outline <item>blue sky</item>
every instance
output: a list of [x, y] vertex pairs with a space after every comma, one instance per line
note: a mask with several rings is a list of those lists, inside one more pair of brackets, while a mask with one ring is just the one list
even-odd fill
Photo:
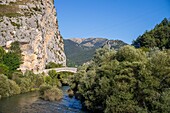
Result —
[[153, 29], [155, 25], [159, 23], [166, 17], [166, 18], [170, 18], [170, 0], [55, 0], [55, 6], [57, 10], [57, 16], [59, 24], [59, 29], [64, 39], [71, 38], [81, 38], [98, 37], [112, 39], [118, 39], [122, 40], [127, 43], [131, 44], [131, 42], [135, 39], [140, 35], [141, 35], [147, 30]]

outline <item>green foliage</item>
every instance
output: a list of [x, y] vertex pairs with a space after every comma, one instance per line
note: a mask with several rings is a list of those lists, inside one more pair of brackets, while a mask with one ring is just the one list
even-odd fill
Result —
[[70, 79], [73, 77], [74, 73], [68, 72], [58, 72], [58, 78], [60, 82], [64, 85], [68, 85], [70, 83]]
[[26, 75], [22, 75], [20, 72], [16, 72], [12, 74], [12, 80], [13, 80], [20, 86], [21, 92], [22, 93], [24, 93], [29, 92], [38, 88], [43, 84], [44, 84], [44, 79], [42, 74], [34, 74], [34, 73], [30, 71], [26, 71], [25, 74]]
[[11, 96], [17, 94], [21, 93], [20, 92], [20, 88], [15, 82], [10, 80], [5, 76], [1, 74], [0, 77], [0, 94], [2, 97], [6, 97]]
[[21, 65], [21, 60], [18, 55], [17, 53], [9, 52], [5, 54], [3, 58], [3, 64], [4, 64], [9, 67], [10, 72], [11, 71], [15, 71], [18, 67], [19, 69], [20, 63]]
[[9, 81], [9, 89], [10, 87], [9, 92], [10, 96], [18, 94], [22, 93], [21, 92], [21, 90], [19, 86], [17, 86], [19, 85], [15, 83], [17, 82], [10, 80]]
[[[115, 51], [113, 50], [110, 51], [110, 49], [106, 47], [98, 49], [96, 51], [93, 60], [95, 63], [99, 64], [102, 63], [103, 60], [106, 60], [109, 61], [115, 57]], [[110, 51], [110, 52], [109, 52]]]
[[27, 78], [21, 78], [17, 79], [16, 83], [18, 84], [21, 90], [21, 94], [22, 93], [30, 92], [32, 87], [31, 86], [31, 80]]
[[170, 90], [168, 89], [164, 91], [161, 96], [162, 96], [161, 100], [163, 101], [162, 108], [163, 111], [161, 112], [168, 113], [170, 112]]
[[1, 63], [3, 58], [6, 53], [4, 49], [1, 47], [0, 48], [0, 63]]
[[20, 45], [19, 41], [16, 41], [12, 43], [11, 44], [10, 50], [15, 53], [19, 55], [20, 57], [21, 53]]
[[44, 95], [44, 91], [45, 91], [52, 88], [52, 86], [43, 84], [40, 86], [40, 91], [39, 89], [40, 95]]
[[4, 74], [7, 75], [9, 70], [9, 69], [6, 65], [2, 64], [0, 64], [0, 74]]
[[50, 70], [48, 73], [48, 74], [52, 79], [57, 78], [58, 75], [56, 71], [54, 70]]
[[63, 67], [63, 65], [61, 64], [57, 64], [53, 62], [49, 62], [46, 66], [46, 69], [57, 68]]
[[49, 76], [45, 76], [44, 79], [45, 83], [48, 84], [52, 85], [52, 78]]
[[47, 76], [43, 79], [45, 79], [46, 84], [51, 84], [49, 85], [61, 87], [61, 83], [65, 85], [68, 85], [69, 84], [69, 80], [70, 80], [73, 74], [74, 73], [66, 72], [57, 72], [54, 70], [50, 70], [48, 73], [49, 76]]
[[130, 46], [125, 46], [116, 52], [112, 50], [105, 48], [97, 50], [92, 62], [79, 68], [77, 74], [75, 74], [71, 81], [71, 88], [81, 94], [83, 102], [88, 109], [94, 112], [100, 112], [102, 111], [106, 113], [125, 113], [148, 112], [169, 112], [169, 104], [170, 72], [170, 51], [151, 50], [146, 53], [140, 49], [136, 49]]
[[58, 88], [53, 86], [54, 87], [52, 87], [48, 85], [42, 85], [40, 88], [40, 95], [42, 99], [52, 101], [56, 101], [60, 100], [63, 96], [63, 94], [61, 90], [61, 89]]
[[166, 18], [158, 25], [156, 25], [154, 29], [148, 32], [147, 30], [143, 35], [138, 37], [135, 41], [134, 40], [132, 45], [136, 45], [135, 46], [140, 44], [141, 47], [149, 48], [158, 47], [161, 49], [165, 48], [169, 49], [170, 47], [170, 20], [169, 22]]
[[9, 85], [8, 78], [5, 76], [1, 74], [0, 77], [0, 95], [3, 97], [11, 96], [9, 94]]
[[13, 72], [15, 72], [22, 62], [21, 56], [21, 52], [19, 43], [20, 42], [16, 41], [12, 43], [10, 49], [10, 50], [7, 54], [5, 51], [1, 46], [0, 49], [0, 73], [3, 74], [7, 75], [10, 79], [11, 77]]
[[127, 61], [131, 62], [138, 61], [143, 61], [144, 62], [146, 58], [146, 57], [145, 53], [141, 50], [138, 49], [138, 50], [131, 46], [125, 46], [123, 47], [118, 51], [116, 57], [117, 55], [117, 60], [120, 61]]
[[58, 75], [56, 71], [54, 70], [50, 70], [48, 74], [50, 76], [46, 77], [46, 80], [45, 80], [47, 84], [49, 84], [53, 86], [60, 86], [60, 81], [58, 79]]

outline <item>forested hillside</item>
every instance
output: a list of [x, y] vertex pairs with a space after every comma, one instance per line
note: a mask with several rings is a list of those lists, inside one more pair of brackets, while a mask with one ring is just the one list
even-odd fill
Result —
[[78, 38], [74, 38], [72, 39], [64, 39], [65, 55], [66, 53], [67, 59], [67, 66], [78, 66], [89, 61], [93, 58], [94, 52], [95, 54], [96, 49], [100, 48], [104, 46], [109, 46], [111, 48], [117, 49], [116, 50], [125, 45], [127, 45], [126, 43], [120, 40], [109, 40], [105, 38], [83, 38], [85, 39]]
[[135, 40], [134, 40], [132, 45], [135, 45], [137, 47], [143, 47], [148, 48], [159, 47], [161, 49], [165, 48], [168, 49], [170, 48], [170, 19], [169, 21], [166, 17], [161, 23], [155, 26], [155, 28], [149, 31], [147, 31], [141, 36], [140, 36]]

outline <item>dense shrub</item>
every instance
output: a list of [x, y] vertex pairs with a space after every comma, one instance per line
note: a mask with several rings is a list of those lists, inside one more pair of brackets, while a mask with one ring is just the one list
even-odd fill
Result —
[[18, 84], [21, 90], [21, 93], [25, 93], [31, 91], [32, 87], [31, 86], [31, 80], [27, 78], [21, 78], [17, 79], [16, 83]]
[[0, 75], [0, 94], [2, 97], [6, 97], [11, 96], [17, 94], [21, 93], [20, 92], [20, 88], [14, 81], [10, 80], [4, 75]]
[[58, 78], [60, 82], [64, 85], [68, 85], [70, 83], [70, 79], [73, 77], [74, 73], [68, 72], [58, 72]]
[[10, 80], [9, 81], [9, 89], [10, 87], [9, 92], [10, 96], [17, 94], [20, 94], [21, 92], [21, 90], [19, 86], [17, 86], [19, 85], [15, 83], [17, 82]]
[[58, 78], [58, 73], [54, 70], [50, 70], [48, 73], [48, 74], [52, 79], [57, 78]]
[[97, 50], [92, 62], [88, 64], [84, 65], [78, 69], [78, 73], [74, 75], [74, 78], [70, 81], [72, 81], [71, 88], [82, 96], [82, 100], [87, 108], [93, 112], [118, 113], [126, 113], [149, 112], [166, 112], [170, 111], [170, 107], [169, 104], [170, 100], [169, 96], [170, 96], [169, 90], [170, 86], [170, 55], [168, 51], [152, 50], [146, 53], [140, 49], [136, 49], [130, 46], [125, 46], [116, 52], [111, 49], [105, 48]]
[[19, 42], [15, 41], [17, 42], [13, 42], [11, 45], [11, 47], [10, 47], [8, 52], [6, 54], [6, 52], [1, 46], [0, 49], [0, 74], [4, 74], [8, 76], [9, 79], [13, 78], [12, 77], [12, 73], [16, 72], [22, 62], [22, 57], [21, 53], [20, 46]]
[[41, 98], [45, 100], [52, 101], [56, 101], [60, 100], [63, 96], [63, 95], [62, 91], [58, 88], [53, 86], [54, 87], [44, 85], [40, 87], [40, 90]]
[[15, 71], [18, 67], [19, 69], [20, 64], [22, 63], [20, 58], [17, 53], [9, 52], [5, 54], [3, 58], [3, 64], [4, 64], [9, 67], [10, 72], [11, 71]]
[[19, 58], [21, 56], [21, 52], [22, 52], [20, 48], [20, 42], [18, 41], [13, 42], [11, 44], [10, 51], [14, 52], [14, 53], [18, 54]]
[[53, 62], [49, 62], [46, 66], [46, 69], [57, 68], [63, 67], [63, 65], [61, 64], [57, 64]]
[[117, 53], [116, 56], [117, 58], [116, 59], [121, 62], [122, 61], [134, 62], [135, 61], [140, 61], [144, 62], [146, 59], [146, 55], [142, 50], [138, 49], [134, 49], [134, 47], [130, 46], [124, 46], [126, 47], [122, 47]]
[[4, 74], [7, 75], [9, 71], [9, 69], [6, 65], [2, 64], [0, 64], [0, 74]]
[[39, 89], [40, 95], [44, 95], [44, 91], [45, 91], [52, 88], [52, 86], [51, 85], [43, 84], [40, 86], [40, 91]]
[[0, 94], [2, 97], [6, 97], [10, 96], [9, 93], [9, 85], [8, 78], [5, 76], [1, 74], [0, 77]]
[[31, 71], [26, 71], [24, 75], [25, 78], [30, 79], [31, 83], [32, 84], [30, 84], [32, 88], [39, 88], [40, 85], [44, 84], [44, 79], [43, 74], [35, 74]]
[[52, 78], [49, 76], [44, 76], [44, 80], [46, 84], [52, 85]]
[[1, 63], [3, 58], [6, 53], [4, 49], [1, 47], [0, 48], [0, 63]]

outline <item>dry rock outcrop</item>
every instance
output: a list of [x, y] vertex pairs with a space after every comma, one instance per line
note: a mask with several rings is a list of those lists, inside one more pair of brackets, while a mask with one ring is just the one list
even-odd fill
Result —
[[29, 70], [40, 71], [44, 69], [46, 64], [49, 62], [53, 62], [61, 64], [66, 65], [66, 57], [64, 51], [64, 45], [62, 37], [60, 34], [58, 27], [58, 22], [56, 16], [56, 10], [54, 6], [54, 1], [52, 0], [0, 0], [0, 46], [4, 46], [4, 47], [10, 43], [15, 41], [19, 41], [21, 46], [23, 57], [24, 62], [20, 67], [21, 70]]

